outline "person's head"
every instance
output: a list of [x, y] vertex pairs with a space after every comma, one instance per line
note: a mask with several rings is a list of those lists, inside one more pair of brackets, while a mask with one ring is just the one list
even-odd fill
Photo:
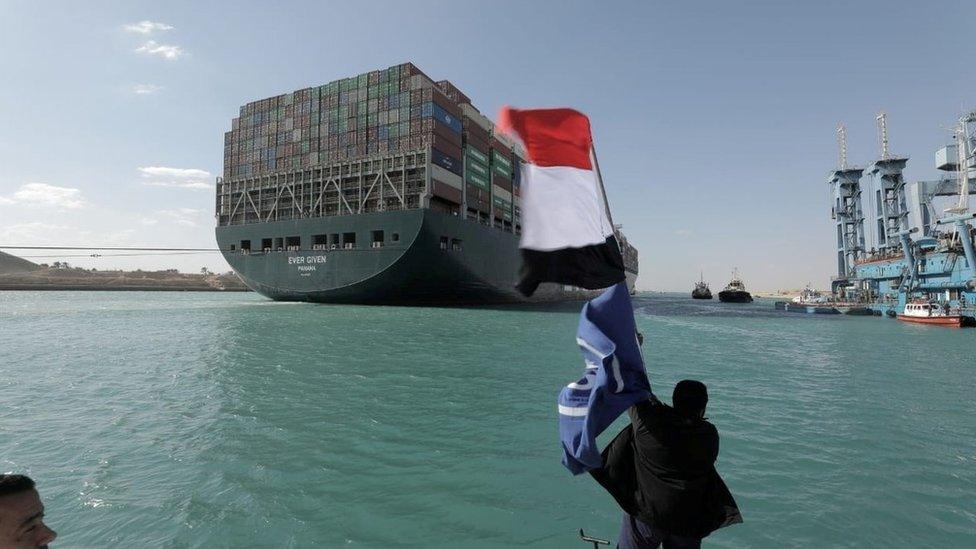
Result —
[[672, 401], [673, 407], [679, 415], [690, 418], [703, 418], [708, 399], [707, 388], [702, 382], [694, 380], [682, 380], [675, 387], [673, 392]]
[[44, 507], [36, 490], [34, 481], [27, 476], [14, 474], [0, 474], [0, 549], [44, 548], [57, 537], [57, 534], [43, 523]]

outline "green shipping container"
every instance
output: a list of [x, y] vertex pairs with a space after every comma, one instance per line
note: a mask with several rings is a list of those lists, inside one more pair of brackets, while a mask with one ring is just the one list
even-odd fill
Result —
[[491, 151], [492, 155], [492, 160], [498, 164], [505, 167], [510, 171], [512, 167], [511, 161], [505, 156], [499, 153], [494, 149]]
[[507, 211], [511, 209], [511, 204], [507, 201], [497, 196], [493, 196], [493, 202], [495, 207], [499, 209], [505, 210]]
[[469, 158], [466, 163], [466, 169], [475, 173], [487, 179], [489, 175], [489, 171], [487, 167], [479, 162], [471, 158]]
[[466, 148], [468, 157], [473, 159], [478, 162], [482, 163], [487, 169], [488, 161], [488, 157], [480, 151], [470, 146]]
[[485, 190], [489, 190], [489, 184], [487, 179], [476, 174], [469, 170], [468, 169], [466, 176], [467, 181]]

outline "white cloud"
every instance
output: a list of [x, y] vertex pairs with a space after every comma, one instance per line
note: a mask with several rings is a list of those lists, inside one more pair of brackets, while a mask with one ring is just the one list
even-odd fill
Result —
[[147, 186], [166, 187], [170, 187], [201, 190], [209, 190], [213, 188], [209, 183], [186, 181], [188, 182], [170, 181], [148, 181], [143, 184]]
[[71, 228], [42, 222], [28, 222], [0, 227], [0, 240], [11, 245], [47, 245], [56, 241], [57, 236], [71, 230]]
[[137, 23], [124, 25], [123, 28], [126, 32], [148, 35], [156, 31], [166, 31], [175, 28], [164, 23], [148, 21], [148, 19]]
[[687, 229], [678, 229], [673, 232], [677, 236], [693, 236], [694, 234], [695, 233], [691, 230]]
[[154, 41], [154, 40], [150, 40], [134, 50], [137, 52], [149, 55], [154, 55], [162, 57], [168, 60], [175, 60], [183, 56], [185, 52], [181, 47], [174, 45], [161, 44]]
[[169, 187], [206, 190], [213, 189], [210, 181], [213, 177], [210, 172], [198, 169], [174, 168], [168, 167], [150, 166], [148, 167], [139, 167], [138, 171], [143, 179], [143, 184], [149, 186]]
[[[202, 216], [203, 212], [202, 210], [191, 208], [180, 208], [171, 210], [162, 210], [157, 213], [162, 217], [165, 222], [187, 227], [198, 227], [202, 226], [198, 222]], [[153, 219], [151, 224], [156, 224], [160, 219]]]
[[140, 173], [146, 176], [158, 176], [178, 178], [208, 178], [212, 176], [206, 170], [149, 166], [151, 167], [138, 167]]
[[162, 87], [154, 84], [135, 84], [131, 90], [133, 94], [140, 95], [151, 95], [157, 93], [163, 89]]
[[30, 206], [52, 206], [62, 210], [83, 208], [86, 204], [82, 197], [79, 189], [50, 185], [43, 183], [26, 183], [8, 197], [0, 197], [0, 205], [20, 204]]

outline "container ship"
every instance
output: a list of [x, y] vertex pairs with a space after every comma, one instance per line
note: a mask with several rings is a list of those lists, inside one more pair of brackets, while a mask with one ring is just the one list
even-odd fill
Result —
[[[426, 304], [482, 304], [526, 301], [515, 288], [521, 261], [518, 247], [521, 230], [521, 165], [525, 160], [524, 151], [499, 131], [450, 80], [434, 81], [411, 63], [407, 63], [244, 104], [225, 136], [223, 175], [216, 182], [216, 240], [226, 260], [249, 288], [274, 300], [340, 303]], [[587, 299], [597, 292], [555, 284], [542, 284], [531, 301]], [[615, 231], [624, 261], [628, 286], [633, 290], [638, 272], [638, 253], [617, 227]]]
[[935, 166], [943, 175], [935, 180], [907, 183], [902, 175], [909, 158], [889, 153], [886, 114], [877, 115], [880, 157], [867, 168], [848, 166], [846, 155], [846, 131], [843, 125], [839, 126], [840, 166], [832, 171], [828, 180], [832, 195], [831, 215], [836, 224], [837, 275], [831, 279], [833, 302], [844, 309], [859, 310], [870, 309], [874, 314], [901, 318], [921, 310], [944, 311], [949, 315], [962, 317], [962, 325], [969, 324], [976, 315], [976, 258], [973, 223], [976, 213], [969, 203], [974, 184], [972, 172], [976, 164], [976, 111], [959, 118], [952, 142], [937, 151]]

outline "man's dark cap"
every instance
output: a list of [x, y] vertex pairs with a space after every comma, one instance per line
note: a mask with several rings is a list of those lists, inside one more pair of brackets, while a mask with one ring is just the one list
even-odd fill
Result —
[[682, 380], [675, 387], [672, 398], [673, 407], [678, 414], [689, 417], [699, 417], [707, 405], [708, 399], [707, 388], [702, 382], [694, 380]]

